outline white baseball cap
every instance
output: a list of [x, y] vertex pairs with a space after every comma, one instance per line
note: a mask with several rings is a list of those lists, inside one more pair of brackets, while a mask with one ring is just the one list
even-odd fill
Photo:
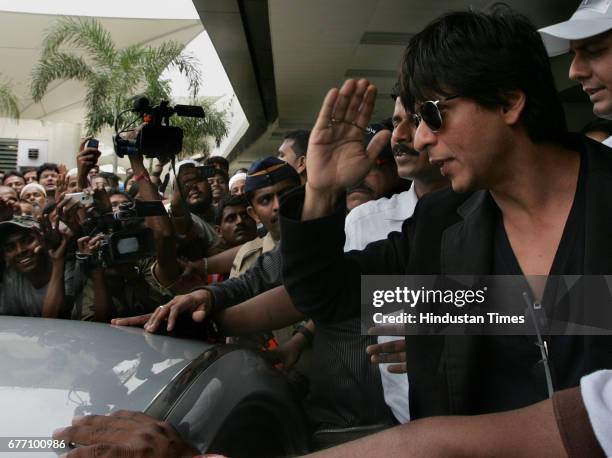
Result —
[[539, 29], [543, 41], [549, 56], [556, 56], [568, 52], [569, 48], [569, 40], [578, 40], [592, 37], [600, 34], [612, 29], [612, 0], [583, 0], [576, 11], [569, 20], [563, 22]]

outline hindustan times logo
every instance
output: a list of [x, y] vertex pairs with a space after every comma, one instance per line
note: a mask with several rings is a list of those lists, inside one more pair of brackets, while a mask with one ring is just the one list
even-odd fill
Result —
[[414, 307], [419, 303], [438, 303], [453, 304], [457, 307], [462, 307], [467, 304], [482, 304], [485, 300], [485, 294], [487, 287], [475, 290], [463, 290], [459, 289], [447, 290], [430, 290], [423, 287], [419, 289], [412, 289], [398, 286], [393, 290], [374, 290], [372, 302], [374, 307], [380, 307], [392, 303], [405, 305], [409, 307]]

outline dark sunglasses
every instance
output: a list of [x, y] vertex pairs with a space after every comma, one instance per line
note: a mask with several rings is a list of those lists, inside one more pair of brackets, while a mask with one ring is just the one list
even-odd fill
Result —
[[443, 103], [458, 97], [460, 95], [453, 95], [443, 99], [432, 101], [434, 100], [425, 101], [416, 108], [417, 113], [412, 115], [413, 117], [414, 124], [418, 127], [421, 121], [424, 121], [432, 132], [438, 132], [442, 126], [442, 116], [438, 106], [441, 101]]

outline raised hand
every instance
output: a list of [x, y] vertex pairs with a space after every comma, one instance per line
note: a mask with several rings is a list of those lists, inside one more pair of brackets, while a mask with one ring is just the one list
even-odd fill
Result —
[[316, 122], [310, 136], [307, 158], [308, 181], [306, 189], [321, 193], [338, 193], [360, 181], [367, 174], [375, 159], [389, 139], [388, 133], [376, 137], [366, 149], [363, 143], [365, 131], [370, 121], [376, 97], [376, 88], [363, 78], [359, 81], [347, 80], [340, 89], [331, 89], [326, 95]]

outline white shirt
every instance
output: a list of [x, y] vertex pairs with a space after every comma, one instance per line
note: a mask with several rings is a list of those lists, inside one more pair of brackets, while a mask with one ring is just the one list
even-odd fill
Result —
[[[418, 200], [413, 183], [408, 191], [394, 195], [390, 198], [383, 198], [360, 205], [350, 212], [345, 221], [345, 229], [346, 239], [344, 251], [356, 250], [363, 250], [369, 243], [379, 240], [386, 239], [389, 232], [400, 231], [404, 221], [412, 216]], [[381, 379], [386, 404], [390, 407], [397, 420], [401, 423], [410, 421], [408, 391], [408, 381], [407, 374], [395, 374], [388, 372], [388, 364], [381, 364]], [[378, 342], [383, 343], [398, 340], [399, 336], [378, 336]]]
[[602, 142], [605, 145], [612, 148], [612, 136], [610, 136]]
[[581, 378], [581, 393], [594, 433], [606, 456], [612, 456], [612, 370], [600, 370]]
[[404, 220], [412, 216], [418, 200], [413, 183], [409, 190], [394, 195], [390, 198], [383, 198], [365, 203], [353, 209], [347, 216], [345, 222], [345, 230], [346, 238], [344, 251], [364, 249], [368, 243], [387, 238], [388, 233], [395, 231], [400, 231]]

